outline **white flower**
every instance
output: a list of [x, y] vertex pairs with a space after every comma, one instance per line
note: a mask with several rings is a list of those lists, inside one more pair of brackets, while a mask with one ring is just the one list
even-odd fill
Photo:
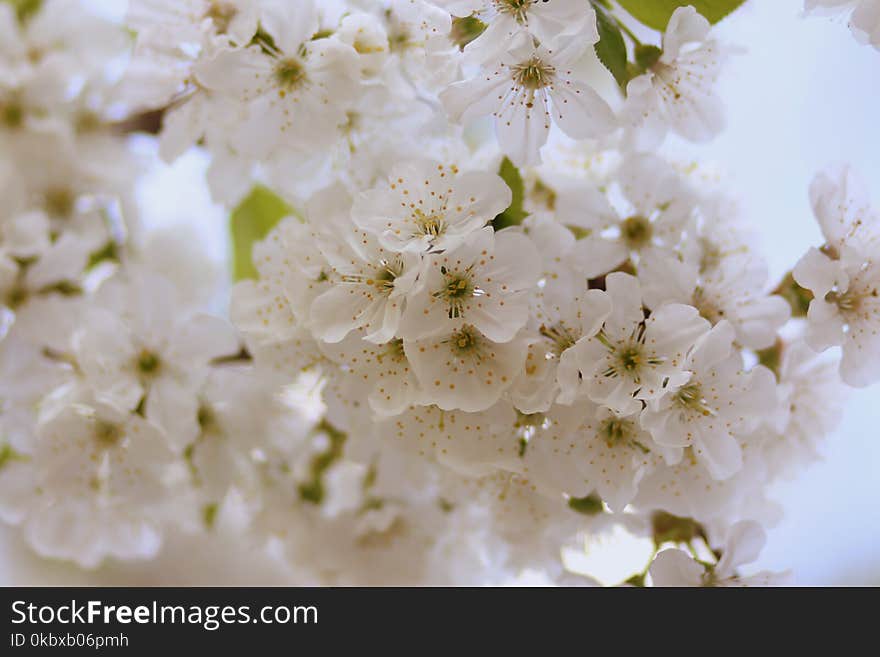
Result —
[[836, 360], [819, 356], [802, 341], [784, 345], [779, 377], [780, 415], [779, 423], [764, 445], [767, 460], [773, 471], [785, 475], [792, 475], [797, 469], [820, 459], [820, 445], [838, 425], [842, 416], [845, 389], [837, 375], [838, 364]]
[[151, 46], [158, 42], [178, 45], [192, 43], [199, 45], [208, 37], [226, 37], [231, 43], [241, 46], [247, 45], [257, 31], [258, 15], [258, 0], [132, 0], [129, 5], [125, 23], [137, 31], [139, 46]]
[[522, 234], [510, 231], [495, 232], [487, 226], [457, 249], [428, 257], [422, 275], [421, 290], [408, 300], [399, 335], [409, 341], [440, 333], [448, 335], [451, 330], [467, 324], [492, 341], [500, 343], [510, 341], [527, 322], [529, 313], [529, 292], [534, 289], [540, 274], [540, 261], [534, 245]]
[[452, 84], [440, 97], [453, 121], [464, 122], [490, 114], [495, 118], [495, 126], [500, 149], [518, 166], [540, 163], [540, 150], [547, 140], [552, 119], [566, 135], [574, 139], [596, 138], [610, 133], [615, 127], [615, 119], [608, 105], [574, 70], [575, 60], [580, 56], [583, 43], [564, 39], [535, 46], [530, 36], [521, 35], [497, 61], [485, 67], [476, 77]]
[[690, 141], [702, 142], [714, 138], [724, 127], [723, 105], [715, 93], [714, 86], [726, 53], [714, 39], [709, 38], [711, 24], [692, 7], [678, 7], [670, 18], [663, 40], [663, 48], [653, 53], [646, 73], [631, 80], [627, 86], [627, 100], [622, 113], [622, 121], [633, 129], [633, 142], [641, 150], [651, 150], [661, 142], [668, 128]]
[[318, 30], [317, 10], [312, 0], [281, 1], [263, 2], [259, 24], [273, 40], [234, 50], [221, 50], [209, 60], [199, 62], [194, 72], [200, 85], [229, 99], [231, 103], [241, 106], [246, 115], [228, 142], [237, 150], [256, 158], [267, 157], [282, 145], [315, 148], [328, 145], [338, 136], [338, 128], [346, 122], [345, 105], [355, 94], [358, 80], [357, 61], [354, 49], [331, 37], [313, 40], [313, 36]]
[[341, 21], [337, 35], [340, 41], [349, 45], [357, 52], [361, 63], [361, 71], [365, 76], [379, 75], [387, 61], [390, 50], [388, 40], [388, 35], [382, 21], [374, 15], [356, 11], [344, 16]]
[[[137, 228], [137, 211], [130, 199], [133, 179], [139, 172], [128, 153], [113, 140], [79, 138], [75, 140], [62, 138], [55, 133], [24, 133], [15, 140], [12, 154], [16, 166], [21, 195], [20, 199], [10, 198], [10, 205], [7, 209], [11, 215], [43, 213], [49, 221], [49, 230], [57, 236], [69, 233], [77, 235], [96, 251], [107, 245], [111, 238], [111, 228], [108, 218], [108, 205], [117, 199], [126, 215], [120, 219], [120, 229], [125, 228], [135, 232]], [[106, 158], [112, 158], [112, 165]]]
[[444, 251], [456, 248], [511, 204], [511, 191], [498, 175], [484, 172], [460, 172], [456, 165], [447, 166], [431, 160], [416, 160], [399, 164], [391, 168], [386, 182], [358, 196], [352, 210], [353, 221], [361, 228], [377, 235], [382, 246], [390, 251], [415, 253]]
[[458, 52], [451, 40], [452, 20], [448, 13], [425, 0], [391, 0], [388, 9], [382, 13], [385, 20], [392, 65], [388, 71], [392, 80], [402, 84], [399, 93], [403, 95], [412, 94], [424, 100], [423, 92], [435, 96], [437, 86], [447, 85], [458, 74], [458, 63], [454, 56]]
[[[557, 398], [562, 403], [571, 403], [573, 390], [577, 388], [579, 375], [575, 354], [571, 349], [579, 340], [596, 334], [611, 312], [611, 301], [602, 290], [581, 290], [572, 298], [566, 301], [558, 300], [554, 303], [545, 298], [539, 318], [540, 323], [535, 330], [537, 337], [532, 338], [523, 372], [510, 393], [510, 397], [519, 410], [525, 413], [545, 412]], [[570, 294], [575, 294], [575, 289], [569, 289]], [[559, 395], [560, 389], [566, 391]]]
[[392, 419], [376, 425], [376, 433], [384, 439], [393, 441], [394, 447], [406, 453], [414, 454], [441, 462], [464, 474], [475, 476], [491, 474], [499, 468], [508, 470], [520, 467], [522, 462], [520, 440], [516, 433], [521, 417], [509, 405], [498, 404], [483, 412], [466, 412], [442, 409], [437, 406], [414, 406]]
[[168, 431], [173, 439], [185, 440], [197, 412], [197, 393], [212, 359], [238, 354], [240, 347], [233, 330], [223, 319], [193, 312], [176, 317], [175, 290], [166, 279], [148, 272], [139, 271], [107, 281], [98, 293], [98, 303], [84, 313], [81, 325], [71, 338], [74, 359], [97, 400], [122, 412], [134, 410], [143, 404], [147, 418]]
[[233, 287], [230, 313], [234, 323], [245, 336], [250, 347], [278, 344], [289, 340], [303, 341], [306, 336], [303, 352], [318, 350], [308, 330], [311, 305], [315, 299], [328, 289], [331, 267], [322, 254], [319, 245], [340, 239], [335, 227], [346, 225], [351, 205], [350, 195], [337, 185], [332, 185], [314, 194], [306, 205], [306, 223], [294, 216], [283, 218], [265, 238], [253, 245], [252, 260], [259, 274], [258, 280], [241, 280]]
[[574, 244], [570, 256], [572, 265], [588, 278], [594, 278], [614, 270], [629, 259], [634, 263], [653, 254], [665, 260], [676, 258], [686, 230], [692, 226], [693, 200], [677, 174], [666, 162], [653, 155], [635, 155], [627, 158], [620, 166], [618, 198], [613, 206], [605, 195], [588, 183], [576, 189], [560, 195], [557, 205], [557, 216], [563, 223], [583, 230], [586, 234]]
[[73, 401], [42, 425], [38, 433], [33, 459], [35, 471], [32, 508], [25, 523], [25, 533], [30, 542], [41, 555], [72, 560], [86, 567], [94, 567], [106, 556], [128, 559], [153, 556], [161, 538], [157, 522], [164, 503], [173, 490], [167, 483], [169, 470], [177, 460], [162, 431], [137, 414], [124, 413], [100, 404], [84, 404]]
[[397, 415], [420, 399], [420, 388], [404, 348], [403, 341], [397, 337], [382, 344], [376, 344], [364, 337], [364, 330], [349, 333], [347, 338], [335, 344], [321, 344], [321, 350], [326, 356], [341, 366], [340, 381], [336, 384], [341, 387], [340, 396], [352, 399], [366, 399], [371, 409], [376, 413], [383, 416]]
[[617, 272], [606, 277], [606, 289], [612, 303], [612, 311], [597, 334], [582, 337], [571, 349], [580, 377], [571, 381], [559, 380], [567, 400], [583, 395], [622, 414], [628, 414], [639, 410], [642, 401], [657, 399], [688, 380], [689, 375], [685, 367], [685, 357], [698, 338], [709, 329], [709, 325], [693, 307], [677, 304], [670, 304], [656, 309], [646, 318], [642, 305], [641, 289], [637, 278]]
[[843, 349], [840, 371], [844, 382], [857, 387], [866, 386], [880, 379], [880, 231], [880, 218], [872, 211], [856, 178], [848, 170], [842, 170], [835, 180], [825, 175], [818, 176], [811, 187], [811, 200], [826, 241], [822, 249], [811, 248], [796, 265], [792, 273], [797, 283], [813, 293], [808, 312], [809, 323], [806, 341], [815, 350], [820, 351], [839, 344]]
[[328, 289], [315, 298], [310, 309], [310, 325], [316, 337], [327, 342], [339, 342], [353, 329], [363, 327], [367, 330], [366, 339], [379, 344], [389, 342], [397, 333], [406, 298], [415, 291], [420, 267], [420, 260], [417, 254], [388, 251], [382, 247], [374, 235], [356, 228], [348, 221], [331, 224], [332, 219], [322, 218], [326, 226], [335, 228], [332, 234], [319, 241], [318, 245], [331, 270]]
[[254, 450], [266, 449], [276, 433], [284, 432], [286, 419], [305, 421], [285, 408], [280, 393], [280, 378], [267, 368], [255, 368], [238, 364], [231, 364], [212, 369], [198, 392], [198, 409], [193, 433], [183, 453], [189, 467], [192, 482], [205, 502], [217, 504], [222, 501], [231, 487], [243, 488], [252, 483]]
[[[573, 498], [583, 498], [594, 492], [615, 512], [620, 512], [636, 495], [638, 483], [651, 465], [650, 450], [652, 437], [639, 426], [638, 415], [621, 416], [606, 408], [597, 406], [589, 402], [581, 402], [566, 412], [568, 416], [574, 415], [574, 419], [566, 418], [565, 413], [549, 413], [547, 417], [561, 416], [558, 421], [566, 428], [557, 435], [536, 434], [530, 437], [525, 451], [526, 473], [547, 487], [554, 486]], [[538, 414], [539, 420], [545, 416]]]
[[880, 50], [880, 3], [876, 0], [805, 0], [805, 10], [820, 13], [843, 13], [851, 11], [849, 23], [850, 28], [858, 41], [862, 43], [869, 43]]
[[855, 249], [844, 247], [840, 252], [841, 258], [835, 261], [813, 247], [801, 259], [792, 273], [798, 284], [812, 292], [814, 296], [808, 311], [809, 323], [805, 341], [816, 351], [822, 351], [831, 346], [840, 345], [844, 349], [840, 367], [841, 378], [849, 385], [863, 387], [880, 380], [880, 261], [862, 255]]
[[[30, 303], [35, 300], [55, 295], [73, 297], [82, 294], [80, 281], [93, 248], [87, 241], [71, 233], [65, 233], [40, 254], [32, 254], [23, 266], [19, 261], [2, 252], [2, 245], [0, 245], [0, 307], [6, 307], [17, 315], [26, 312]], [[22, 218], [40, 225], [42, 219], [45, 226], [45, 217], [39, 214], [26, 215]]]
[[744, 346], [754, 349], [764, 349], [773, 345], [778, 331], [790, 317], [791, 307], [781, 296], [765, 294], [768, 275], [766, 262], [748, 253], [743, 255], [735, 254], [724, 258], [715, 266], [701, 272], [699, 266], [667, 257], [649, 254], [640, 261], [639, 273], [644, 285], [645, 302], [650, 307], [658, 307], [665, 303], [685, 303], [696, 307], [702, 315], [714, 324], [727, 319], [735, 328], [737, 341]]
[[455, 323], [451, 327], [447, 321], [445, 331], [419, 340], [403, 340], [404, 351], [423, 391], [423, 403], [433, 403], [445, 410], [458, 409], [469, 412], [484, 411], [497, 402], [503, 392], [511, 386], [523, 367], [527, 352], [527, 342], [522, 338], [509, 339], [503, 343], [494, 342], [473, 324]]
[[771, 371], [760, 365], [745, 373], [740, 353], [733, 349], [734, 331], [729, 322], [723, 321], [699, 338], [683, 364], [683, 368], [691, 372], [691, 378], [679, 385], [670, 385], [668, 394], [650, 403], [641, 416], [642, 425], [660, 445], [675, 449], [669, 455], [674, 463], [683, 458], [682, 448], [692, 447], [696, 456], [716, 479], [727, 479], [742, 467], [741, 449], [735, 435], [749, 433], [766, 414], [776, 407], [775, 379]]
[[790, 578], [789, 573], [773, 573], [765, 571], [749, 576], [740, 576], [737, 571], [740, 566], [753, 562], [757, 559], [766, 541], [765, 532], [756, 522], [743, 521], [731, 526], [721, 554], [721, 558], [717, 563], [711, 564], [696, 561], [684, 551], [677, 549], [665, 549], [656, 556], [649, 570], [654, 586], [666, 587], [687, 586], [691, 587], [710, 586], [732, 587], [767, 586], [781, 586], [787, 584]]
[[547, 42], [562, 34], [569, 35], [576, 34], [582, 39], [585, 48], [598, 41], [595, 12], [591, 7], [577, 0], [554, 0], [550, 2], [538, 0], [433, 0], [434, 4], [442, 7], [455, 17], [475, 17], [487, 25], [485, 30], [465, 47], [465, 51], [484, 61], [498, 56], [507, 48], [514, 37], [524, 31], [534, 35], [541, 42]]
[[730, 478], [719, 481], [708, 470], [704, 461], [698, 460], [692, 448], [685, 448], [683, 458], [674, 465], [668, 465], [664, 448], [655, 443], [650, 455], [652, 463], [639, 485], [637, 495], [632, 504], [641, 510], [661, 510], [678, 516], [692, 518], [700, 522], [718, 521], [722, 519], [741, 516], [748, 497], [761, 489], [770, 476], [760, 450], [762, 439], [751, 435], [747, 438], [738, 437], [744, 461], [742, 468]]
[[811, 204], [815, 217], [819, 224], [827, 247], [833, 257], [834, 251], [846, 245], [868, 251], [875, 245], [880, 249], [880, 216], [872, 207], [864, 181], [849, 167], [839, 167], [817, 174], [811, 183], [809, 191]]
[[56, 119], [66, 120], [75, 109], [83, 91], [106, 75], [106, 67], [109, 61], [122, 56], [128, 44], [128, 36], [120, 26], [98, 17], [80, 0], [47, 0], [35, 4], [36, 11], [23, 22], [16, 20], [15, 3], [0, 3], [0, 135], [6, 129], [46, 127]]

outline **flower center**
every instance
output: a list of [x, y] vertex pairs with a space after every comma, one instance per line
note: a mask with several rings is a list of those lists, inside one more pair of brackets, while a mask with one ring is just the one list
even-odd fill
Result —
[[304, 67], [299, 60], [292, 58], [286, 58], [278, 62], [275, 67], [274, 73], [277, 84], [284, 89], [291, 90], [301, 86], [306, 78], [306, 72]]
[[518, 65], [512, 67], [514, 81], [518, 86], [535, 91], [551, 85], [555, 76], [555, 67], [545, 63], [537, 56], [533, 56], [528, 60]]
[[642, 358], [641, 349], [637, 346], [633, 345], [623, 349], [618, 352], [618, 362], [621, 368], [627, 372], [633, 372], [639, 369], [642, 362]]
[[705, 416], [709, 416], [714, 415], [714, 411], [709, 407], [703, 395], [701, 387], [698, 383], [691, 383], [682, 387], [675, 395], [674, 400], [676, 404], [685, 409], [695, 411]]
[[499, 14], [505, 14], [509, 15], [520, 24], [522, 25], [527, 23], [527, 16], [529, 7], [533, 4], [535, 0], [494, 0], [493, 3], [496, 9]]
[[615, 378], [621, 376], [629, 377], [636, 383], [640, 383], [640, 372], [644, 366], [654, 367], [663, 363], [665, 359], [646, 353], [644, 345], [645, 335], [645, 324], [640, 324], [628, 342], [615, 344], [610, 341], [604, 331], [600, 331], [596, 338], [609, 350], [609, 365], [602, 373], [606, 378]]
[[413, 217], [419, 230], [419, 234], [429, 236], [433, 238], [443, 234], [446, 228], [445, 219], [442, 215], [434, 213], [429, 215], [424, 213], [421, 209], [416, 209], [413, 214]]
[[842, 293], [834, 291], [828, 292], [825, 297], [825, 301], [838, 307], [841, 312], [845, 313], [849, 313], [858, 311], [861, 305], [861, 296], [851, 289]]
[[636, 434], [636, 428], [632, 421], [615, 417], [609, 417], [600, 424], [598, 431], [599, 434], [609, 447], [614, 447], [623, 444], [629, 443]]
[[445, 278], [444, 286], [438, 291], [433, 293], [433, 297], [444, 301], [448, 306], [447, 314], [450, 319], [460, 318], [464, 315], [466, 301], [473, 296], [481, 296], [484, 292], [473, 284], [470, 268], [462, 272], [451, 272], [442, 266], [441, 271]]
[[553, 347], [553, 352], [557, 357], [576, 343], [577, 337], [565, 326], [563, 321], [549, 327], [542, 324], [539, 330], [540, 334], [551, 342]]
[[396, 279], [403, 273], [403, 264], [399, 258], [394, 258], [393, 260], [385, 259], [380, 260], [373, 278], [366, 280], [367, 284], [375, 287], [381, 294], [386, 295], [390, 294], [394, 288]]
[[113, 423], [101, 420], [98, 420], [95, 424], [93, 436], [95, 441], [104, 447], [111, 447], [116, 445], [120, 440], [122, 436], [122, 431], [119, 426]]
[[445, 342], [449, 345], [453, 353], [457, 356], [473, 355], [479, 357], [480, 353], [481, 341], [480, 335], [472, 326], [466, 325], [451, 334]]
[[388, 358], [395, 362], [401, 362], [405, 360], [406, 356], [404, 351], [403, 340], [399, 338], [396, 338], [387, 343], [385, 351], [377, 356], [377, 358], [380, 362], [384, 358]]
[[21, 105], [15, 102], [11, 102], [0, 106], [0, 122], [8, 128], [12, 129], [20, 128], [24, 121], [24, 111]]
[[648, 245], [651, 241], [653, 234], [653, 226], [647, 218], [636, 215], [628, 218], [621, 224], [621, 234], [628, 247], [632, 250], [638, 250]]
[[68, 218], [73, 212], [76, 200], [72, 191], [69, 188], [59, 187], [48, 189], [44, 197], [44, 205], [47, 212], [50, 216], [58, 218]]
[[154, 352], [144, 348], [137, 357], [136, 365], [139, 372], [144, 375], [151, 376], [157, 373], [161, 366], [161, 361], [158, 355]]

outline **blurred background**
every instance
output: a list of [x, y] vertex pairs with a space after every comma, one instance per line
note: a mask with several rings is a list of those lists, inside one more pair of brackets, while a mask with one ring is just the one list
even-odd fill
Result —
[[[880, 199], [880, 52], [855, 41], [842, 18], [803, 17], [803, 0], [751, 1], [716, 27], [718, 38], [746, 49], [732, 59], [719, 86], [727, 107], [728, 128], [715, 142], [699, 148], [671, 142], [669, 152], [709, 162], [725, 176], [726, 186], [740, 198], [745, 215], [757, 226], [774, 280], [780, 278], [809, 247], [822, 241], [810, 210], [806, 189], [815, 173], [833, 163], [849, 162], [867, 182], [877, 206]], [[852, 392], [842, 424], [824, 447], [825, 460], [801, 472], [796, 480], [775, 486], [771, 495], [785, 510], [783, 522], [768, 531], [768, 543], [757, 566], [773, 570], [793, 569], [797, 585], [880, 585], [880, 386]], [[279, 560], [248, 553], [231, 534], [206, 543], [175, 536], [156, 562], [126, 566], [110, 563], [93, 574], [31, 556], [13, 531], [0, 526], [0, 584], [285, 584], [291, 576]], [[215, 229], [226, 221], [222, 210], [212, 204], [201, 180], [205, 164], [197, 154], [188, 154], [171, 168], [158, 164], [142, 185], [143, 210], [154, 223], [172, 225], [181, 219], [197, 216], [219, 266], [224, 262], [223, 232]], [[606, 545], [602, 560], [611, 572], [632, 561], [626, 548]], [[124, 12], [125, 0], [92, 0], [104, 11], [117, 14]], [[150, 153], [151, 145], [140, 140], [134, 146]]]

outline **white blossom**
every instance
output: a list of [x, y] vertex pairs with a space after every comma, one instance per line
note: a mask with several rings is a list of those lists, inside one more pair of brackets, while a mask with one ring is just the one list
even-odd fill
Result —
[[612, 311], [597, 334], [581, 337], [571, 349], [580, 377], [569, 382], [559, 380], [567, 400], [583, 395], [622, 414], [628, 414], [638, 410], [641, 401], [656, 400], [688, 380], [685, 358], [697, 339], [709, 329], [708, 321], [700, 317], [695, 308], [679, 304], [669, 304], [653, 311], [646, 317], [642, 304], [641, 288], [637, 278], [617, 272], [606, 277], [606, 289], [611, 299]]
[[415, 253], [448, 251], [464, 243], [472, 233], [482, 228], [510, 205], [511, 191], [498, 175], [481, 172], [461, 172], [456, 165], [449, 166], [428, 160], [416, 160], [394, 166], [389, 173], [387, 182], [358, 196], [352, 210], [352, 217], [357, 226], [376, 234], [383, 247], [392, 251]]
[[877, 230], [878, 218], [871, 209], [855, 178], [845, 170], [836, 182], [825, 175], [818, 176], [811, 187], [811, 200], [826, 241], [822, 249], [811, 248], [794, 267], [793, 275], [798, 284], [811, 291], [813, 298], [809, 305], [807, 343], [815, 350], [820, 351], [839, 344], [843, 349], [840, 371], [844, 381], [853, 386], [866, 386], [878, 380], [880, 373], [880, 291], [880, 241]]
[[765, 534], [758, 524], [750, 522], [741, 522], [731, 527], [723, 548], [721, 560], [714, 564], [706, 564], [695, 560], [684, 551], [677, 549], [662, 550], [655, 558], [650, 568], [650, 574], [654, 585], [663, 587], [686, 586], [720, 586], [725, 587], [780, 586], [788, 582], [789, 574], [763, 571], [749, 576], [740, 576], [736, 570], [741, 566], [752, 562], [757, 559], [766, 540]]
[[496, 60], [486, 64], [477, 76], [451, 85], [440, 97], [452, 120], [465, 123], [481, 116], [493, 115], [500, 148], [518, 166], [540, 163], [540, 150], [547, 140], [553, 122], [566, 134], [575, 139], [597, 138], [608, 134], [616, 127], [614, 117], [608, 105], [578, 74], [574, 67], [577, 59], [583, 52], [582, 47], [591, 43], [565, 37], [536, 46], [529, 36], [523, 34]]
[[645, 55], [651, 59], [644, 74], [634, 78], [627, 84], [627, 101], [621, 118], [624, 124], [632, 127], [634, 145], [643, 150], [650, 150], [661, 142], [668, 128], [690, 141], [703, 142], [715, 137], [724, 127], [723, 105], [715, 92], [714, 86], [727, 52], [717, 41], [709, 36], [711, 24], [691, 6], [675, 9], [664, 34], [662, 50]]

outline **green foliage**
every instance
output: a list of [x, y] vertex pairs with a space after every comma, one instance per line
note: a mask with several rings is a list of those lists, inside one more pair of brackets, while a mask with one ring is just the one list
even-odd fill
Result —
[[568, 501], [569, 508], [581, 514], [592, 516], [603, 512], [604, 509], [602, 501], [597, 495], [593, 494], [582, 498], [570, 498]]
[[512, 200], [509, 207], [493, 219], [492, 226], [496, 231], [511, 226], [519, 225], [528, 214], [523, 208], [524, 196], [524, 184], [520, 172], [506, 156], [499, 167], [499, 174], [511, 190], [512, 194]]
[[465, 17], [453, 17], [452, 22], [452, 28], [450, 36], [451, 40], [462, 50], [471, 42], [481, 35], [486, 30], [487, 25], [475, 16], [469, 16]]
[[230, 218], [231, 249], [233, 261], [233, 281], [251, 278], [258, 278], [258, 273], [252, 262], [252, 250], [254, 243], [263, 239], [280, 219], [291, 214], [292, 210], [285, 201], [270, 190], [258, 184], [251, 192], [233, 211]]
[[661, 511], [657, 511], [652, 516], [652, 530], [654, 543], [658, 546], [667, 542], [682, 543], [686, 544], [697, 538], [704, 537], [705, 533], [701, 525], [692, 519], [677, 516]]
[[760, 364], [771, 370], [776, 376], [777, 380], [780, 378], [782, 358], [784, 349], [784, 343], [781, 339], [777, 338], [776, 342], [770, 347], [756, 352]]
[[119, 262], [119, 249], [117, 243], [111, 239], [104, 246], [90, 254], [86, 269], [87, 271], [92, 269], [104, 261]]
[[656, 46], [650, 45], [638, 45], [635, 49], [635, 59], [641, 73], [649, 69], [655, 65], [662, 55], [662, 50]]
[[678, 7], [692, 5], [696, 10], [713, 24], [719, 21], [743, 4], [745, 0], [618, 0], [619, 4], [638, 21], [649, 27], [659, 31], [665, 31], [670, 18]]
[[215, 524], [218, 511], [218, 505], [215, 503], [211, 503], [203, 506], [202, 511], [204, 525], [208, 530], [213, 529]]
[[625, 87], [629, 79], [627, 61], [627, 51], [625, 42], [619, 26], [606, 12], [600, 5], [593, 5], [596, 12], [599, 40], [594, 46], [596, 54], [604, 66], [610, 71], [621, 88]]
[[781, 296], [787, 300], [791, 307], [793, 317], [806, 317], [810, 304], [813, 299], [813, 295], [811, 291], [800, 286], [795, 281], [790, 271], [772, 293]]
[[0, 471], [8, 464], [14, 461], [27, 461], [28, 457], [15, 451], [8, 442], [2, 442], [0, 445]]
[[41, 8], [44, 0], [1, 0], [11, 5], [16, 13], [18, 20], [23, 23], [25, 22], [38, 12]]
[[323, 479], [325, 473], [342, 455], [344, 444], [347, 438], [346, 434], [335, 427], [326, 420], [322, 420], [315, 428], [316, 432], [325, 434], [329, 441], [327, 450], [314, 456], [310, 465], [310, 478], [299, 486], [299, 495], [303, 501], [315, 504], [319, 504], [324, 500], [325, 490]]

